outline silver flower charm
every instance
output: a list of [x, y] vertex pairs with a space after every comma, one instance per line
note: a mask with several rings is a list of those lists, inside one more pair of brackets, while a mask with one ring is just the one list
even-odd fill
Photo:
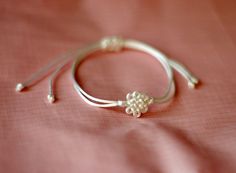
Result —
[[154, 102], [154, 100], [153, 98], [146, 95], [147, 94], [140, 93], [136, 91], [132, 92], [134, 93], [128, 93], [126, 97], [127, 101], [126, 102], [126, 110], [125, 110], [127, 114], [133, 114], [133, 116], [138, 117], [140, 117], [142, 113], [146, 113], [148, 110], [148, 106]]

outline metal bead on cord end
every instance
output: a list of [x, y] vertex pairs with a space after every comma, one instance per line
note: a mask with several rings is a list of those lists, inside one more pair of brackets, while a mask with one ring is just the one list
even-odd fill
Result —
[[18, 83], [16, 86], [15, 90], [18, 92], [21, 92], [25, 87], [22, 83]]
[[47, 98], [49, 102], [49, 103], [53, 104], [56, 100], [55, 96], [51, 94], [50, 93], [47, 97]]

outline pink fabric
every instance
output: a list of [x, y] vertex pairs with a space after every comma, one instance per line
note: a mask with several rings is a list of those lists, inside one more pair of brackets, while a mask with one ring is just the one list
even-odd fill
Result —
[[[147, 172], [170, 173], [236, 173], [236, 82], [235, 78], [236, 52], [236, 0], [206, 0], [202, 1], [188, 0], [149, 0], [145, 1], [93, 0], [80, 1], [74, 0], [44, 0], [26, 1], [8, 0], [0, 3], [0, 128], [0, 173], [33, 173], [37, 172], [48, 173], [54, 172], [59, 173], [120, 173], [131, 172], [140, 173]], [[187, 66], [197, 76], [201, 79], [202, 85], [195, 91], [189, 90], [184, 79], [176, 73], [177, 89], [177, 95], [171, 104], [164, 106], [154, 106], [149, 113], [139, 120], [125, 114], [123, 109], [104, 109], [91, 107], [85, 104], [73, 89], [69, 71], [61, 75], [57, 83], [58, 102], [54, 105], [49, 105], [46, 100], [47, 90], [47, 80], [42, 81], [24, 93], [14, 93], [15, 84], [24, 80], [33, 72], [49, 62], [52, 58], [72, 48], [76, 48], [108, 35], [119, 35], [144, 41], [153, 45]], [[135, 90], [144, 91], [152, 95], [159, 95], [163, 92], [166, 85], [165, 73], [161, 69], [158, 63], [147, 55], [133, 51], [127, 51], [117, 54], [98, 54], [85, 60], [78, 71], [80, 80], [84, 88], [90, 93], [95, 96], [109, 99], [124, 98], [126, 93]]]

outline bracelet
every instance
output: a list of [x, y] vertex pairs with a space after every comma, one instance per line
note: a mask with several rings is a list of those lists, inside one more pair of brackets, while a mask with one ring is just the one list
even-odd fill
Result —
[[[73, 85], [75, 89], [82, 99], [88, 104], [92, 106], [101, 107], [125, 107], [125, 112], [134, 116], [135, 117], [140, 117], [144, 113], [148, 112], [148, 107], [152, 104], [158, 103], [159, 104], [164, 103], [172, 99], [175, 93], [175, 83], [173, 77], [173, 69], [180, 73], [187, 81], [190, 88], [195, 88], [195, 85], [198, 84], [198, 79], [191, 74], [183, 65], [175, 61], [170, 59], [164, 54], [158, 50], [145, 43], [136, 40], [130, 39], [125, 39], [118, 37], [114, 36], [112, 37], [103, 38], [99, 41], [84, 48], [73, 51], [70, 51], [66, 54], [60, 57], [43, 68], [34, 74], [27, 80], [23, 83], [18, 83], [16, 86], [16, 91], [22, 91], [26, 87], [28, 87], [37, 81], [37, 79], [46, 75], [51, 68], [56, 67], [50, 77], [49, 82], [49, 88], [48, 101], [51, 103], [55, 102], [55, 98], [56, 99], [53, 85], [56, 77], [63, 67], [69, 63], [74, 60], [71, 70], [72, 72]], [[76, 70], [82, 59], [91, 54], [98, 51], [111, 52], [116, 52], [121, 51], [124, 49], [132, 49], [150, 54], [151, 56], [155, 58], [159, 61], [166, 72], [168, 80], [168, 85], [166, 90], [163, 96], [159, 97], [153, 97], [143, 93], [135, 91], [127, 94], [126, 96], [126, 100], [107, 100], [94, 97], [90, 95], [86, 92], [82, 88], [76, 79]]]

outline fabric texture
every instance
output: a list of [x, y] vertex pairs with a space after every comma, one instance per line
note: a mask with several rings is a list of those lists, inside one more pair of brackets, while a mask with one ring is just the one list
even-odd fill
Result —
[[[236, 173], [236, 81], [235, 77], [236, 69], [236, 0], [204, 0], [200, 1], [190, 0], [130, 0], [124, 1], [112, 0], [50, 0], [20, 1], [14, 0], [0, 1], [0, 145], [0, 173], [7, 173], [62, 173], [66, 172], [71, 173], [124, 173], [128, 172], [143, 173], [149, 172], [162, 173]], [[92, 107], [84, 103], [73, 88], [69, 69], [61, 74], [56, 83], [58, 100], [54, 105], [47, 104], [48, 80], [43, 80], [22, 93], [16, 93], [14, 90], [16, 83], [24, 81], [28, 76], [67, 50], [80, 47], [109, 35], [118, 35], [127, 38], [132, 38], [146, 42], [161, 50], [174, 59], [184, 64], [201, 80], [201, 84], [196, 91], [188, 89], [186, 82], [179, 74], [175, 73], [177, 88], [176, 96], [171, 103], [164, 105], [156, 105], [139, 120], [125, 114], [123, 109], [118, 108], [106, 109]], [[166, 87], [166, 75], [159, 64], [155, 59], [146, 54], [134, 51], [125, 51], [118, 53], [101, 53], [88, 57], [80, 66], [78, 70], [78, 79], [87, 92], [97, 97], [108, 99], [123, 99], [127, 93], [135, 90], [142, 91], [155, 96], [161, 95]]]

